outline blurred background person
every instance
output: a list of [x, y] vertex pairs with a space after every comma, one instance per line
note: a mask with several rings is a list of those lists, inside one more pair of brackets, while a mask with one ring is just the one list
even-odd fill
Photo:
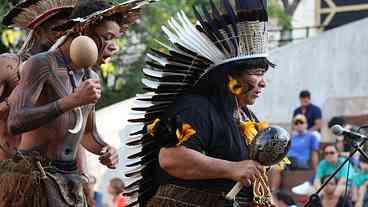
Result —
[[359, 168], [357, 172], [353, 178], [353, 200], [357, 202], [356, 203], [355, 207], [368, 207], [368, 201], [364, 198], [367, 193], [368, 181], [368, 160], [362, 156], [360, 156], [359, 163]]
[[275, 207], [297, 207], [296, 203], [295, 202], [292, 198], [288, 193], [282, 191], [278, 191], [278, 192], [273, 193], [273, 200]]
[[[321, 198], [321, 206], [324, 207], [353, 207], [352, 201], [349, 196], [345, 197], [342, 193], [336, 194], [336, 191], [338, 183], [336, 179], [337, 178], [333, 178], [326, 186], [323, 190], [323, 195], [319, 198]], [[327, 180], [329, 176], [325, 176], [320, 180], [324, 183]]]
[[[324, 159], [320, 161], [320, 162], [317, 168], [315, 177], [314, 184], [315, 189], [318, 189], [321, 185], [322, 178], [330, 175], [333, 174], [336, 169], [341, 165], [342, 165], [345, 160], [345, 158], [340, 156], [336, 147], [334, 144], [328, 144], [323, 148]], [[337, 195], [341, 195], [341, 192], [344, 192], [346, 186], [346, 182], [352, 181], [351, 180], [354, 174], [354, 170], [353, 166], [349, 163], [344, 165], [342, 169], [336, 174], [337, 185], [335, 194]]]
[[[95, 176], [93, 175], [88, 175], [88, 192], [92, 192], [94, 194], [90, 196], [87, 196], [87, 202], [89, 207], [103, 207], [103, 195], [102, 193], [95, 190], [95, 186], [97, 182], [97, 180]], [[85, 189], [87, 189], [86, 187]]]
[[322, 121], [322, 112], [319, 106], [312, 104], [311, 99], [311, 93], [306, 90], [302, 90], [299, 95], [300, 105], [297, 109], [294, 110], [293, 117], [294, 117], [299, 114], [300, 114], [304, 115], [307, 119], [308, 126], [308, 130], [320, 132], [321, 131]]
[[[293, 170], [307, 170], [311, 169], [315, 170], [318, 164], [319, 160], [319, 150], [320, 144], [318, 139], [315, 134], [307, 130], [307, 120], [305, 116], [301, 114], [297, 114], [293, 119], [292, 124], [294, 130], [291, 135], [291, 146], [288, 153], [288, 157], [291, 162], [290, 169]], [[280, 187], [282, 179], [281, 170], [272, 167], [271, 172], [271, 190], [278, 190]], [[311, 180], [308, 184], [309, 187], [313, 181], [313, 177]]]
[[[350, 151], [352, 146], [352, 140], [350, 139], [344, 139], [344, 136], [335, 136], [336, 140], [336, 146], [339, 152], [341, 153]], [[348, 130], [352, 130], [352, 126], [346, 123], [346, 121], [343, 117], [339, 116], [336, 116], [332, 118], [331, 119], [328, 123], [328, 127], [330, 130], [333, 126], [338, 125], [339, 125]]]
[[307, 120], [305, 116], [301, 114], [299, 114], [294, 117], [293, 122], [294, 130], [291, 137], [292, 141], [291, 147], [288, 154], [288, 158], [292, 161], [291, 167], [297, 169], [316, 169], [319, 161], [319, 157], [318, 150], [319, 152], [320, 143], [318, 139], [314, 133], [307, 131]]
[[[336, 146], [340, 154], [340, 155], [345, 156], [347, 157], [353, 149], [353, 146], [354, 140], [350, 138], [346, 137], [342, 135], [341, 136], [337, 136], [335, 135], [336, 142]], [[351, 131], [355, 131], [356, 129], [356, 127], [347, 123], [344, 117], [338, 116], [336, 116], [332, 118], [331, 119], [328, 123], [328, 127], [331, 129], [334, 125], [339, 125], [343, 127], [345, 129]], [[359, 157], [359, 153], [356, 153], [353, 160], [355, 166], [359, 166], [357, 165]]]
[[126, 197], [122, 195], [125, 190], [125, 185], [123, 181], [119, 178], [114, 178], [110, 180], [110, 183], [108, 187], [108, 191], [111, 196], [112, 196], [112, 200], [114, 205], [114, 207], [126, 207], [128, 203], [128, 201]]

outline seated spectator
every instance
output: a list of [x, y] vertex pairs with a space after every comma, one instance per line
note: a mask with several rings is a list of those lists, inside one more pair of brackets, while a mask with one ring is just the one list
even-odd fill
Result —
[[362, 156], [360, 156], [359, 170], [358, 171], [355, 175], [353, 179], [353, 200], [356, 201], [356, 207], [363, 207], [368, 206], [368, 202], [366, 201], [364, 201], [364, 197], [367, 191], [368, 183], [368, 160], [366, 159]]
[[95, 186], [97, 182], [96, 177], [90, 174], [88, 174], [87, 177], [88, 178], [88, 182], [86, 182], [83, 184], [83, 188], [86, 201], [88, 206], [95, 207], [103, 207], [102, 200], [102, 193], [95, 191]]
[[95, 176], [91, 175], [89, 175], [89, 182], [90, 188], [93, 192], [94, 205], [90, 205], [92, 206], [99, 207], [103, 207], [103, 202], [102, 204], [103, 199], [103, 196], [101, 192], [95, 191], [95, 186], [97, 182], [97, 180]]
[[[317, 168], [315, 178], [314, 185], [315, 189], [318, 189], [321, 185], [321, 179], [326, 176], [333, 174], [338, 167], [345, 161], [345, 158], [339, 156], [336, 146], [333, 144], [329, 144], [324, 147], [323, 151], [324, 155], [324, 160], [320, 161], [320, 162]], [[336, 175], [337, 182], [336, 195], [340, 195], [344, 190], [347, 179], [345, 178], [349, 177], [349, 182], [354, 174], [354, 170], [353, 166], [349, 163], [345, 164], [342, 168]]]
[[114, 206], [115, 207], [126, 207], [128, 204], [127, 198], [122, 195], [124, 194], [122, 194], [125, 190], [125, 185], [123, 181], [119, 178], [114, 178], [110, 180], [110, 184], [108, 187], [108, 192], [112, 195]]
[[294, 117], [299, 114], [303, 114], [307, 119], [308, 126], [308, 130], [321, 132], [322, 120], [322, 113], [320, 107], [317, 106], [311, 103], [311, 94], [309, 91], [305, 90], [300, 92], [299, 97], [299, 101], [300, 99], [301, 106], [294, 110], [293, 117]]
[[[351, 199], [348, 197], [345, 198], [343, 194], [342, 193], [338, 194], [336, 194], [338, 182], [337, 182], [336, 178], [332, 178], [334, 179], [330, 180], [323, 190], [323, 194], [321, 197], [321, 203], [320, 207], [353, 207], [353, 205]], [[321, 179], [323, 183], [327, 180], [329, 176], [325, 176]]]
[[289, 151], [288, 156], [291, 161], [291, 167], [295, 169], [316, 169], [319, 160], [318, 159], [319, 155], [318, 153], [320, 144], [315, 135], [307, 130], [307, 121], [304, 115], [298, 114], [300, 115], [295, 116], [293, 120], [293, 125], [295, 130], [292, 134], [291, 139], [291, 146]]
[[366, 188], [365, 194], [363, 207], [368, 207], [368, 190], [367, 192], [368, 186], [365, 186]]
[[[316, 169], [318, 164], [318, 160], [319, 154], [318, 155], [319, 146], [319, 142], [316, 137], [313, 133], [307, 130], [307, 121], [304, 115], [299, 114], [293, 118], [293, 129], [296, 130], [292, 132], [291, 141], [291, 146], [289, 150], [288, 157], [291, 162], [290, 166], [291, 170]], [[278, 190], [281, 184], [281, 171], [277, 169], [273, 168], [271, 171], [271, 190]]]
[[272, 194], [274, 205], [277, 207], [297, 207], [296, 203], [294, 201], [291, 196], [287, 193], [286, 192], [278, 191], [278, 192]]

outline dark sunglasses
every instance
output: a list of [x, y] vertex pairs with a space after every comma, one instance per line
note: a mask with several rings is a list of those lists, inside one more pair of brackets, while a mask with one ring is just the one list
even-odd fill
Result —
[[304, 124], [304, 122], [302, 121], [296, 121], [295, 120], [294, 125]]
[[323, 153], [326, 155], [333, 155], [337, 153], [333, 151], [332, 151], [327, 151]]

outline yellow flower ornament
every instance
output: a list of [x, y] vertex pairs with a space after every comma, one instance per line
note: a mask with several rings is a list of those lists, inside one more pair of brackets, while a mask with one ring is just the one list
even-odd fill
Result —
[[232, 94], [237, 95], [241, 94], [242, 90], [242, 87], [236, 79], [234, 79], [230, 78], [228, 85], [228, 87]]
[[[268, 185], [269, 181], [268, 182], [268, 177], [266, 174], [266, 167], [263, 172], [262, 177], [252, 180], [253, 192], [253, 206], [260, 207], [268, 207], [273, 206], [271, 200], [271, 193], [270, 189]], [[241, 122], [240, 125], [243, 136], [247, 145], [253, 147], [250, 145], [255, 144], [255, 139], [258, 133], [268, 128], [269, 126], [267, 122], [263, 121], [259, 123], [251, 120], [246, 120], [248, 121]], [[282, 161], [274, 165], [277, 169], [283, 169], [286, 165], [291, 163], [286, 156]]]
[[284, 159], [274, 166], [277, 170], [281, 171], [285, 169], [286, 165], [290, 165], [291, 163], [291, 161], [287, 158], [289, 157], [285, 157]]
[[192, 127], [190, 124], [184, 123], [181, 127], [176, 130], [176, 135], [179, 142], [178, 141], [177, 146], [179, 146], [184, 142], [186, 141], [193, 136], [196, 132]]
[[259, 132], [269, 127], [268, 123], [264, 121], [258, 123], [254, 121], [248, 120], [244, 122], [242, 122], [240, 123], [243, 134], [247, 145], [249, 145], [251, 144], [258, 133]]
[[[176, 129], [174, 137], [175, 136], [176, 136], [177, 142], [176, 146], [180, 146], [182, 143], [186, 141], [190, 138], [195, 134], [196, 134], [196, 130], [189, 124], [187, 123], [182, 123], [182, 125], [178, 128]], [[157, 126], [160, 122], [161, 120], [158, 118], [157, 117], [152, 123], [147, 125], [147, 131], [150, 135], [154, 137], [156, 135], [157, 131]], [[172, 136], [170, 136], [171, 138], [175, 138]]]
[[157, 118], [157, 119], [154, 120], [154, 122], [148, 125], [147, 124], [147, 129], [148, 133], [152, 136], [155, 136], [156, 126], [160, 121], [161, 120]]

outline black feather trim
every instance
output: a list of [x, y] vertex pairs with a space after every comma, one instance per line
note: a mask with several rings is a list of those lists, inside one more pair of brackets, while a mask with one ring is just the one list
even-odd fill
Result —
[[[229, 1], [230, 0], [223, 0], [222, 2], [226, 13], [224, 16], [225, 21], [232, 26], [233, 32], [235, 33], [236, 41], [239, 42], [239, 33], [237, 25], [238, 19], [234, 10]], [[236, 52], [237, 50], [236, 55], [238, 55], [238, 48], [236, 43]]]
[[252, 69], [263, 68], [267, 70], [268, 70], [269, 67], [273, 67], [276, 65], [272, 63], [266, 58], [259, 58], [247, 59], [243, 59], [239, 58], [239, 59], [229, 62], [219, 65], [213, 68], [212, 70], [218, 70], [221, 68], [223, 68], [230, 71], [231, 72], [240, 72], [244, 70], [248, 70]]
[[[230, 49], [230, 53], [233, 54], [237, 54], [237, 44], [234, 38], [235, 38], [235, 33], [233, 33], [230, 31], [228, 25], [230, 24], [226, 23], [226, 22], [223, 17], [218, 10], [212, 0], [210, 0], [210, 4], [212, 8], [213, 21], [218, 25], [218, 27], [222, 29], [226, 32], [227, 36], [226, 40], [224, 40], [227, 44]], [[232, 43], [232, 47], [231, 45]]]
[[13, 19], [14, 18], [20, 14], [23, 10], [22, 8], [14, 8], [8, 12], [5, 16], [2, 21], [2, 24], [6, 26], [10, 26], [10, 25], [14, 24]]
[[189, 54], [199, 59], [210, 61], [208, 59], [200, 55], [195, 52], [188, 49], [178, 43], [173, 44], [178, 48], [184, 52]]
[[162, 94], [154, 95], [153, 97], [149, 98], [138, 98], [137, 100], [141, 101], [156, 102], [167, 101], [171, 101], [175, 100], [177, 94], [175, 93], [171, 93], [173, 94]]
[[229, 47], [226, 42], [221, 40], [225, 40], [225, 37], [221, 34], [220, 29], [216, 22], [215, 23], [208, 12], [207, 8], [203, 5], [202, 6], [202, 13], [203, 11], [205, 18], [206, 16], [206, 21], [211, 29], [211, 32], [212, 30], [214, 36], [216, 36], [219, 41], [220, 39], [220, 42], [219, 42], [223, 49], [219, 49], [223, 52], [226, 53], [230, 53], [231, 51]]
[[163, 93], [180, 93], [185, 91], [187, 89], [192, 87], [190, 86], [162, 86], [164, 85], [160, 86], [156, 89], [147, 87], [144, 87], [143, 89], [148, 92]]
[[153, 79], [157, 81], [164, 82], [173, 82], [184, 83], [191, 84], [195, 83], [196, 79], [193, 79], [192, 76], [189, 75], [185, 76], [165, 76], [161, 78], [158, 78], [153, 76], [147, 75], [149, 74], [144, 74], [144, 76], [150, 79]]
[[256, 21], [267, 22], [268, 20], [268, 16], [267, 11], [262, 9], [257, 9], [259, 10], [252, 10], [242, 11], [238, 11], [237, 16], [238, 14], [239, 22], [252, 21]]
[[148, 107], [136, 107], [132, 108], [132, 110], [137, 111], [145, 111], [149, 112], [159, 110], [168, 109], [166, 108], [170, 105], [168, 104], [158, 104], [160, 105], [156, 105]]
[[133, 136], [142, 134], [146, 134], [147, 133], [146, 128], [147, 127], [143, 127], [141, 130], [131, 133], [128, 135]]
[[214, 35], [213, 34], [212, 28], [210, 26], [202, 17], [195, 6], [193, 6], [193, 11], [195, 16], [199, 22], [200, 22], [201, 26], [197, 25], [197, 29], [202, 32], [206, 34], [211, 40], [213, 42], [214, 42], [218, 49], [222, 50], [221, 44], [217, 41], [217, 37]]

